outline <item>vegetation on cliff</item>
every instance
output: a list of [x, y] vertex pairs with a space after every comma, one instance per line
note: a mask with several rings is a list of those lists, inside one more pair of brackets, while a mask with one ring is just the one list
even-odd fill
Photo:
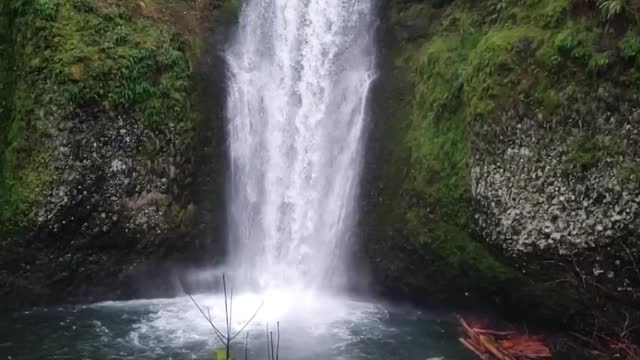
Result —
[[[195, 217], [197, 202], [193, 195], [199, 141], [218, 142], [211, 134], [211, 118], [201, 116], [198, 94], [202, 87], [200, 63], [208, 61], [211, 44], [201, 41], [210, 28], [234, 18], [238, 8], [238, 1], [94, 0], [0, 0], [0, 258], [0, 294], [19, 294], [26, 303], [33, 294], [41, 293], [39, 301], [71, 300], [73, 295], [85, 296], [95, 288], [106, 289], [111, 280], [122, 283], [117, 290], [129, 291], [125, 274], [137, 265], [155, 257], [179, 255], [196, 246]], [[96, 273], [102, 274], [98, 285]]]
[[[479, 176], [472, 176], [474, 163], [498, 158], [496, 151], [510, 144], [505, 129], [527, 128], [524, 118], [539, 119], [537, 127], [557, 130], [547, 135], [562, 144], [561, 168], [568, 179], [596, 176], [586, 172], [609, 166], [623, 181], [639, 183], [638, 156], [632, 136], [621, 137], [623, 126], [605, 131], [602, 119], [611, 116], [623, 119], [633, 113], [628, 104], [633, 104], [638, 97], [629, 91], [639, 86], [640, 65], [638, 7], [635, 1], [529, 0], [388, 1], [384, 3], [388, 41], [387, 55], [394, 61], [389, 67], [395, 81], [409, 85], [385, 96], [395, 105], [385, 121], [384, 172], [370, 201], [375, 220], [371, 227], [370, 252], [374, 269], [389, 288], [406, 291], [425, 298], [487, 299], [487, 295], [521, 308], [530, 301], [538, 305], [545, 303], [555, 309], [554, 315], [574, 316], [585, 304], [601, 296], [577, 286], [564, 286], [566, 271], [541, 264], [550, 261], [564, 262], [561, 255], [543, 256], [518, 255], [491, 234], [480, 232], [476, 218], [480, 205], [472, 191]], [[629, 267], [625, 277], [633, 271], [632, 258], [618, 254]], [[501, 221], [488, 214], [489, 221]], [[609, 101], [610, 107], [597, 105]], [[579, 266], [594, 266], [586, 261]], [[600, 253], [613, 259], [615, 255]]]
[[[0, 227], [5, 236], [18, 232], [26, 226], [43, 189], [51, 179], [53, 170], [50, 165], [48, 152], [58, 150], [46, 148], [44, 139], [55, 135], [56, 123], [77, 109], [98, 108], [108, 112], [130, 112], [139, 113], [146, 126], [155, 131], [161, 131], [169, 118], [175, 125], [177, 138], [188, 139], [193, 128], [194, 116], [191, 110], [191, 65], [188, 55], [189, 47], [184, 38], [165, 26], [137, 17], [117, 2], [102, 2], [90, 0], [58, 1], [33, 1], [3, 1], [5, 18], [10, 19], [2, 32], [10, 44], [3, 56], [13, 68], [3, 73], [3, 84], [10, 84], [10, 93], [3, 97], [4, 102], [1, 122], [3, 130], [0, 182]], [[150, 140], [146, 145], [148, 154], [163, 145]]]

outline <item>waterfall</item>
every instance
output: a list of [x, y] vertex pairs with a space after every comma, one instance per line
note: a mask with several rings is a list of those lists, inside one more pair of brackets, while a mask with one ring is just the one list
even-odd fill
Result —
[[343, 282], [349, 259], [345, 255], [352, 241], [357, 214], [357, 200], [366, 130], [368, 93], [375, 75], [374, 25], [374, 0], [247, 0], [243, 5], [237, 30], [225, 52], [228, 68], [227, 121], [230, 163], [228, 198], [228, 228], [229, 264], [235, 275], [261, 289], [288, 287], [306, 288], [331, 287]]

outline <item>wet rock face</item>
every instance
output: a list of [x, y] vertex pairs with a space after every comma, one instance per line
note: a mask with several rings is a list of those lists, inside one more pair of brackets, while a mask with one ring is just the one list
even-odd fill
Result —
[[30, 218], [30, 230], [9, 249], [13, 255], [4, 257], [5, 265], [0, 273], [3, 284], [2, 293], [22, 304], [64, 301], [69, 302], [133, 296], [138, 284], [132, 283], [137, 268], [146, 262], [177, 255], [197, 248], [191, 235], [194, 207], [191, 202], [190, 183], [193, 170], [187, 147], [192, 139], [179, 136], [174, 124], [167, 120], [167, 129], [155, 131], [134, 114], [112, 113], [96, 110], [74, 111], [68, 113], [52, 111], [43, 115], [40, 123], [45, 125], [45, 134], [41, 137], [45, 148], [49, 150], [48, 167], [52, 171]]
[[[530, 271], [544, 274], [551, 280], [563, 279], [567, 273], [575, 273], [616, 293], [631, 296], [634, 300], [640, 286], [640, 274], [638, 266], [640, 257], [640, 181], [637, 165], [640, 161], [640, 133], [639, 110], [631, 106], [633, 100], [621, 101], [613, 107], [606, 102], [614, 96], [583, 96], [564, 94], [564, 106], [557, 114], [543, 114], [527, 104], [501, 114], [492, 121], [474, 127], [471, 175], [475, 225], [485, 241], [500, 249], [524, 272]], [[541, 265], [547, 260], [556, 265]]]
[[146, 233], [145, 237], [156, 235], [167, 231], [173, 224], [166, 211], [169, 203], [176, 200], [179, 195], [174, 189], [185, 187], [186, 176], [190, 171], [190, 165], [179, 157], [172, 156], [169, 149], [180, 147], [177, 139], [154, 133], [132, 115], [110, 114], [95, 112], [73, 112], [58, 123], [52, 123], [48, 130], [48, 148], [53, 150], [48, 160], [54, 173], [35, 215], [36, 227], [50, 237], [91, 238], [117, 231], [132, 239]]
[[[13, 130], [0, 135], [0, 266], [0, 302], [14, 302], [20, 305], [59, 302], [68, 303], [141, 296], [170, 296], [175, 288], [170, 280], [180, 268], [210, 264], [220, 258], [224, 180], [224, 152], [222, 91], [212, 92], [208, 84], [224, 84], [224, 63], [216, 62], [219, 38], [225, 27], [220, 20], [224, 12], [231, 22], [236, 9], [235, 2], [213, 1], [205, 4], [187, 2], [144, 8], [133, 0], [106, 4], [95, 1], [55, 3], [50, 7], [31, 1], [19, 6], [12, 22], [2, 22], [0, 32], [14, 41], [3, 53], [12, 63], [8, 98], [13, 106], [0, 105], [0, 112], [11, 115], [0, 120], [0, 128]], [[37, 30], [21, 25], [43, 21]]]

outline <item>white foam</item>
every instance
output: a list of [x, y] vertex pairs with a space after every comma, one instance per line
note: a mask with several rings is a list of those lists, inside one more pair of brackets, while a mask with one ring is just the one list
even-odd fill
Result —
[[[309, 292], [302, 292], [291, 289], [278, 289], [259, 294], [247, 293], [234, 295], [231, 312], [231, 335], [241, 329], [252, 317], [258, 308], [261, 308], [246, 329], [251, 335], [252, 341], [264, 341], [267, 324], [274, 332], [279, 321], [284, 346], [292, 348], [309, 346], [309, 342], [320, 344], [325, 339], [324, 348], [341, 348], [363, 335], [354, 336], [351, 332], [353, 326], [366, 327], [369, 332], [366, 336], [376, 338], [376, 331], [384, 331], [380, 319], [386, 318], [386, 311], [378, 305], [334, 296], [322, 296]], [[91, 307], [107, 310], [111, 309], [122, 311], [147, 309], [148, 314], [132, 327], [126, 341], [135, 346], [151, 349], [165, 347], [177, 349], [183, 348], [194, 342], [204, 342], [208, 348], [212, 348], [220, 344], [210, 326], [187, 296], [173, 299], [143, 300], [98, 303]], [[225, 311], [224, 296], [219, 294], [195, 295], [195, 300], [204, 311], [211, 313], [214, 323], [221, 331], [225, 331]], [[235, 343], [242, 342], [245, 336], [244, 332]]]

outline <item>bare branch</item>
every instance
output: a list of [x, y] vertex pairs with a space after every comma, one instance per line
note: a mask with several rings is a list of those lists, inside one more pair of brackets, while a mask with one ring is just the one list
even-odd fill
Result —
[[271, 332], [270, 334], [270, 338], [271, 354], [271, 359], [273, 359], [275, 360], [274, 351], [273, 334], [273, 332]]
[[634, 257], [632, 253], [626, 245], [622, 242], [620, 243], [629, 257], [632, 262], [635, 271], [638, 277], [639, 280], [640, 278], [640, 269], [639, 269]]
[[225, 274], [223, 272], [223, 287], [224, 295], [225, 311], [226, 331], [225, 356], [226, 360], [229, 360], [230, 344], [230, 318], [227, 293], [226, 278]]
[[214, 330], [216, 335], [223, 344], [225, 343], [223, 336], [221, 336], [222, 333], [220, 332], [209, 317], [208, 317], [189, 292], [185, 290], [186, 293], [191, 300], [202, 315], [208, 322]]
[[279, 358], [279, 354], [280, 338], [280, 333], [279, 320], [277, 323], [277, 337], [276, 354], [276, 360], [280, 359]]
[[256, 310], [249, 320], [244, 324], [240, 330], [233, 335], [230, 339], [231, 340], [235, 339], [254, 319], [255, 317], [262, 308], [264, 305], [264, 301], [262, 301], [260, 305]]
[[248, 340], [249, 332], [247, 332], [246, 335], [245, 340], [244, 355], [244, 360], [248, 360]]
[[[207, 321], [213, 329], [217, 337], [225, 348], [225, 359], [229, 360], [231, 351], [230, 346], [232, 341], [242, 333], [255, 318], [264, 305], [264, 299], [250, 318], [246, 321], [240, 329], [232, 335], [232, 331], [231, 327], [232, 323], [233, 299], [233, 286], [227, 287], [226, 274], [223, 273], [222, 278], [224, 295], [226, 335], [219, 329], [215, 325], [209, 307], [206, 307], [206, 313], [202, 308], [188, 291], [183, 287], [186, 293], [201, 314]], [[273, 332], [270, 337], [269, 329], [267, 323], [267, 351], [269, 360], [276, 360], [278, 356], [274, 353]], [[248, 331], [245, 338], [245, 360], [248, 358]], [[277, 346], [279, 350], [280, 335], [278, 322], [278, 331]]]
[[267, 343], [266, 341], [267, 348], [267, 352], [268, 360], [272, 360], [271, 357], [270, 349], [269, 344], [269, 327], [267, 322], [266, 327]]

